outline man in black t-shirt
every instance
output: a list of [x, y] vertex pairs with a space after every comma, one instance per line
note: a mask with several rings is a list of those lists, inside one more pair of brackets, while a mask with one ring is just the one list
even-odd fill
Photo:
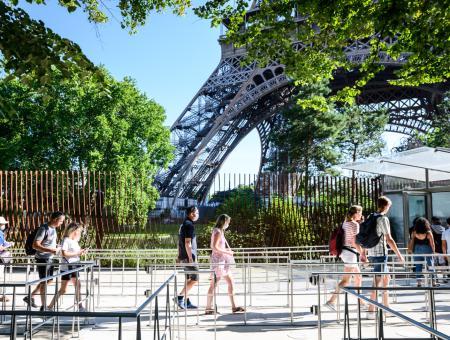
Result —
[[[186, 219], [180, 227], [179, 231], [178, 254], [178, 259], [180, 263], [191, 264], [184, 267], [186, 271], [197, 271], [199, 270], [198, 266], [194, 264], [197, 259], [197, 242], [195, 232], [194, 222], [198, 220], [199, 216], [199, 211], [195, 206], [187, 207], [186, 214]], [[186, 274], [186, 284], [178, 296], [178, 306], [182, 309], [196, 309], [197, 307], [192, 304], [188, 297], [188, 293], [198, 281], [198, 273]]]

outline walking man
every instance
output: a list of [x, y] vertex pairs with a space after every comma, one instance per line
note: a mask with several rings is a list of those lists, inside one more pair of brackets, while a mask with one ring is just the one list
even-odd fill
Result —
[[[58, 254], [61, 248], [57, 247], [57, 234], [56, 229], [62, 226], [65, 220], [65, 216], [63, 212], [58, 211], [52, 213], [48, 223], [45, 223], [40, 226], [37, 232], [33, 243], [33, 247], [36, 251], [35, 258], [36, 263], [39, 264], [38, 269], [39, 279], [42, 279], [48, 276], [53, 276], [54, 267], [52, 263], [54, 255]], [[31, 297], [25, 296], [23, 300], [32, 307], [36, 308], [38, 307], [35, 302], [34, 297], [39, 291], [40, 294], [42, 304], [39, 310], [44, 311], [46, 308], [46, 302], [45, 295], [46, 285], [51, 283], [52, 279], [47, 281], [40, 282], [32, 292]]]
[[[391, 200], [385, 196], [378, 197], [377, 203], [378, 213], [381, 215], [377, 218], [376, 227], [377, 235], [380, 237], [377, 245], [368, 249], [369, 262], [373, 264], [373, 271], [376, 273], [388, 272], [387, 266], [388, 252], [387, 243], [397, 256], [400, 262], [404, 262], [404, 258], [399, 251], [395, 241], [394, 240], [391, 235], [389, 218], [386, 216], [392, 204]], [[390, 275], [386, 274], [374, 276], [374, 287], [389, 287]], [[375, 308], [373, 305], [369, 305], [367, 316], [368, 319], [375, 319]], [[389, 291], [383, 291], [383, 304], [389, 308]], [[371, 299], [375, 301], [377, 292], [374, 290], [371, 294]]]
[[[179, 230], [179, 241], [178, 248], [179, 252], [178, 257], [180, 263], [189, 264], [185, 266], [185, 271], [198, 271], [199, 267], [195, 264], [197, 259], [197, 239], [196, 239], [194, 223], [199, 219], [199, 212], [196, 206], [189, 206], [186, 211], [186, 218]], [[188, 297], [189, 292], [198, 282], [198, 273], [191, 273], [186, 275], [186, 282], [184, 287], [178, 296], [178, 306], [182, 309], [196, 309], [198, 306], [193, 305]]]

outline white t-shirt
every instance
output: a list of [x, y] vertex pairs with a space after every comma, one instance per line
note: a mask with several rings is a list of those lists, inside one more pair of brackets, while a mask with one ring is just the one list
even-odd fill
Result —
[[[65, 237], [62, 244], [62, 249], [63, 251], [74, 252], [78, 252], [82, 249], [81, 248], [78, 243], [78, 241], [69, 238], [69, 237]], [[64, 257], [65, 262], [70, 263], [79, 262], [81, 257], [77, 256], [73, 256], [75, 257]], [[62, 272], [64, 270], [68, 270], [68, 266], [62, 265], [61, 268]]]
[[446, 252], [448, 254], [450, 254], [450, 228], [444, 231], [442, 235], [442, 240], [445, 240], [446, 242], [447, 247]]

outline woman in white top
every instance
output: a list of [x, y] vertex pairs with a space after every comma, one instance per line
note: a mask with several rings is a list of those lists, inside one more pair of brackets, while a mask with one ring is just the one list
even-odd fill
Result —
[[[74, 222], [69, 225], [65, 231], [61, 251], [62, 249], [63, 262], [67, 262], [67, 265], [61, 265], [61, 271], [63, 272], [78, 268], [76, 266], [68, 265], [80, 261], [80, 256], [87, 254], [87, 249], [82, 249], [78, 243], [80, 238], [83, 227]], [[67, 287], [71, 280], [75, 288], [75, 296], [79, 311], [81, 312], [86, 311], [81, 302], [80, 285], [80, 281], [78, 278], [78, 272], [74, 272], [62, 275], [61, 282], [61, 286], [58, 292], [53, 299], [48, 307], [49, 310], [52, 310], [58, 298], [66, 293]]]
[[355, 286], [357, 287], [361, 286], [362, 280], [361, 275], [353, 275], [360, 272], [358, 261], [366, 262], [367, 260], [364, 252], [360, 245], [355, 242], [356, 236], [359, 232], [359, 222], [362, 218], [362, 206], [354, 205], [350, 207], [343, 225], [344, 233], [344, 240], [342, 252], [340, 256], [341, 259], [344, 263], [344, 272], [348, 272], [349, 274], [344, 275], [341, 281], [340, 281], [336, 290], [329, 299], [326, 304], [327, 307], [334, 311], [336, 310], [336, 304], [337, 294], [339, 294], [339, 288], [347, 286], [353, 277]]

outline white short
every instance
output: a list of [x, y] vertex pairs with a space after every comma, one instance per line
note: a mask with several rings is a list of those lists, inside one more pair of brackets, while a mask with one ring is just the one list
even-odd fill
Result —
[[356, 254], [344, 248], [341, 253], [340, 257], [343, 262], [344, 262], [344, 266], [352, 268], [359, 268], [358, 262], [358, 258]]

